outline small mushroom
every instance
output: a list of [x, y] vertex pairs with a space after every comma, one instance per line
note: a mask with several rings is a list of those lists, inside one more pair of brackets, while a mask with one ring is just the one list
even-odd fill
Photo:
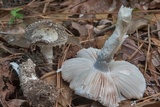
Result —
[[57, 90], [55, 86], [54, 85], [40, 79], [36, 76], [35, 66], [36, 66], [34, 62], [30, 59], [26, 60], [28, 61], [22, 62], [22, 63], [18, 65], [17, 63], [13, 62], [10, 63], [15, 71], [16, 71], [19, 77], [20, 83], [21, 88], [23, 92], [23, 94], [27, 99], [32, 106], [35, 107], [53, 107], [54, 104], [57, 97]]
[[118, 106], [119, 102], [125, 99], [138, 99], [142, 97], [146, 87], [145, 79], [139, 69], [134, 65], [126, 61], [116, 61], [113, 59], [114, 55], [122, 44], [125, 39], [127, 36], [126, 34], [128, 30], [132, 15], [131, 16], [132, 10], [132, 9], [121, 6], [121, 7], [118, 14], [118, 18], [115, 31], [113, 33], [110, 38], [106, 41], [102, 49], [97, 49], [93, 48], [83, 49], [78, 52], [76, 58], [69, 59], [64, 62], [61, 68], [62, 77], [65, 81], [70, 82], [70, 88], [74, 90], [76, 94], [80, 95], [93, 100], [98, 101], [104, 105], [105, 106], [114, 107]]
[[41, 52], [43, 53], [46, 58], [48, 62], [48, 63], [52, 63], [53, 55], [52, 47], [55, 46], [59, 46], [63, 45], [67, 42], [68, 38], [68, 36], [66, 32], [64, 27], [59, 24], [54, 23], [50, 20], [42, 20], [37, 22], [36, 22], [29, 25], [26, 29], [26, 39], [32, 43], [37, 45], [41, 48]]

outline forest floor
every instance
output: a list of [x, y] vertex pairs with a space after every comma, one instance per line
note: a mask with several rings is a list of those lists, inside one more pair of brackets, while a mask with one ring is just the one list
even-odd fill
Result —
[[[77, 95], [69, 88], [69, 84], [63, 80], [60, 73], [56, 73], [57, 69], [59, 69], [64, 61], [67, 59], [73, 58], [80, 49], [85, 48], [92, 47], [96, 48], [101, 49], [104, 43], [110, 36], [113, 33], [117, 19], [117, 14], [120, 7], [122, 5], [129, 7], [134, 8], [132, 22], [129, 29], [128, 33], [129, 37], [125, 40], [121, 47], [114, 57], [115, 60], [125, 60], [137, 66], [145, 77], [147, 86], [143, 98], [136, 100], [127, 100], [120, 102], [120, 107], [128, 107], [132, 106], [141, 107], [160, 107], [160, 0], [136, 0], [138, 1], [124, 0], [58, 0], [0, 0], [0, 107], [29, 107], [33, 106], [27, 99], [23, 94], [23, 90], [21, 88], [20, 81], [15, 69], [10, 62], [14, 62], [20, 64], [24, 62], [28, 59], [32, 59], [36, 66], [35, 68], [38, 78], [48, 83], [53, 84], [58, 91], [57, 98], [55, 101], [54, 107], [103, 107], [100, 103], [85, 98]], [[53, 47], [55, 58], [53, 62], [53, 68], [51, 69], [47, 64], [44, 57], [43, 59], [42, 54], [37, 46], [33, 44], [29, 45], [24, 42], [25, 36], [26, 27], [30, 24], [40, 20], [51, 20], [64, 26], [66, 30], [71, 36], [68, 43], [60, 47]], [[49, 107], [47, 104], [43, 107]]]

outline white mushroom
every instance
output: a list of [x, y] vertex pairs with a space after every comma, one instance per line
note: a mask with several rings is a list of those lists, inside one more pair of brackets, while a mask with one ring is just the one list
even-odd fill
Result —
[[59, 24], [54, 23], [50, 20], [43, 20], [36, 22], [29, 25], [26, 29], [26, 39], [30, 41], [31, 43], [35, 43], [36, 44], [41, 48], [41, 52], [43, 53], [46, 58], [48, 62], [48, 63], [52, 63], [53, 55], [52, 47], [55, 46], [60, 46], [66, 43], [68, 39], [68, 36], [64, 28], [64, 27]]
[[114, 55], [117, 51], [127, 36], [126, 34], [130, 23], [132, 15], [131, 16], [132, 9], [121, 6], [121, 7], [118, 14], [118, 18], [115, 31], [114, 32], [111, 36], [105, 43], [102, 49], [101, 50], [93, 48], [83, 49], [78, 52], [76, 58], [69, 59], [64, 62], [61, 68], [62, 72], [62, 77], [65, 81], [70, 82], [70, 88], [74, 90], [76, 94], [80, 95], [93, 100], [98, 101], [104, 105], [105, 106], [114, 107], [118, 106], [118, 102], [119, 102], [127, 98], [127, 99], [131, 99], [133, 98], [138, 99], [142, 97], [146, 87], [145, 79], [139, 69], [134, 65], [126, 61], [114, 61], [113, 59]]

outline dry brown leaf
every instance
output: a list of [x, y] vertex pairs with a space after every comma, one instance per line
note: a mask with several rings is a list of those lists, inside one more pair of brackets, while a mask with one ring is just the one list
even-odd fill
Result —
[[129, 100], [125, 100], [121, 102], [120, 101], [120, 106], [118, 107], [133, 107], [131, 105], [131, 101]]
[[158, 76], [156, 72], [157, 72], [155, 67], [152, 62], [152, 58], [151, 60], [152, 57], [151, 52], [148, 57], [149, 59], [147, 63], [148, 63], [148, 69], [149, 69], [151, 74], [152, 74], [153, 77], [155, 82], [156, 82], [157, 86], [160, 86], [159, 82], [158, 81]]
[[[160, 28], [160, 20], [157, 20], [157, 30], [159, 30]], [[158, 31], [158, 36], [160, 40], [160, 31]]]
[[[126, 60], [138, 49], [138, 47], [132, 39], [127, 38], [123, 43], [121, 51], [122, 51], [123, 55], [123, 59]], [[145, 61], [145, 55], [140, 49], [137, 54], [130, 60], [131, 62], [137, 65], [138, 63], [138, 61]]]
[[82, 36], [86, 36], [88, 33], [88, 31], [86, 27], [84, 26], [86, 25], [82, 25], [76, 22], [71, 22], [73, 28], [74, 28], [79, 31], [81, 37]]
[[120, 2], [116, 0], [86, 0], [88, 1], [82, 0], [84, 1], [79, 0], [75, 0], [73, 1], [71, 6], [68, 7], [72, 9], [70, 11], [74, 13], [97, 13], [109, 11], [112, 11], [120, 7], [118, 6]]
[[151, 2], [150, 0], [149, 7], [148, 5], [149, 9], [151, 9], [160, 8], [160, 0], [152, 0]]
[[160, 40], [155, 38], [151, 38], [151, 39], [155, 45], [160, 46]]
[[159, 3], [160, 5], [160, 1], [158, 0], [128, 0], [131, 2], [129, 3], [133, 5], [132, 6], [137, 8], [141, 10], [145, 10], [159, 8], [160, 7]]
[[96, 29], [100, 29], [101, 30], [107, 26], [105, 25], [100, 25], [96, 27], [98, 28]]
[[75, 56], [80, 49], [78, 46], [71, 46], [68, 51], [66, 57], [66, 59], [70, 58], [75, 57]]
[[8, 26], [7, 29], [2, 32], [3, 31], [0, 31], [0, 35], [1, 33], [6, 35], [3, 35], [3, 37], [9, 44], [16, 45], [22, 47], [29, 47], [30, 44], [29, 41], [28, 42], [24, 36], [25, 36], [25, 30], [24, 26], [23, 28], [24, 24], [19, 24], [10, 28]]
[[17, 99], [13, 99], [8, 101], [7, 102], [8, 106], [11, 107], [21, 107], [23, 103], [25, 103], [26, 102], [27, 104], [26, 100]]
[[104, 25], [111, 24], [113, 22], [107, 19], [103, 19], [101, 20], [100, 20], [98, 25]]
[[156, 24], [157, 20], [160, 20], [160, 14], [158, 13], [154, 13], [156, 14], [150, 14], [146, 15], [146, 18], [150, 20], [151, 22], [155, 22]]
[[79, 38], [71, 36], [68, 36], [68, 40], [67, 43], [69, 44], [76, 45], [81, 48], [82, 48], [82, 45], [80, 43]]
[[160, 48], [157, 48], [157, 51], [153, 51], [152, 54], [152, 61], [153, 65], [157, 68], [157, 71], [158, 69], [160, 73]]
[[9, 71], [9, 66], [8, 62], [3, 62], [2, 64], [1, 62], [0, 69], [0, 89], [4, 89], [2, 90], [0, 90], [0, 99], [1, 103], [4, 107], [8, 107], [8, 104], [6, 103], [9, 99], [9, 97], [15, 90], [15, 85], [14, 87], [11, 83], [11, 80], [8, 78], [11, 78], [11, 71]]
[[157, 51], [153, 51], [152, 54], [152, 62], [155, 67], [156, 67], [160, 66], [160, 56]]
[[15, 36], [11, 35], [7, 35], [6, 34], [5, 39], [9, 44], [14, 45], [21, 47], [27, 48], [32, 44], [27, 40], [26, 39], [24, 36], [25, 35], [13, 35]]
[[156, 94], [156, 90], [152, 89], [154, 88], [148, 87], [147, 86], [145, 94], [146, 93], [149, 97], [149, 95], [153, 95]]
[[96, 47], [100, 49], [102, 48], [105, 42], [108, 37], [109, 36], [100, 36], [95, 39]]
[[95, 43], [97, 48], [101, 49], [103, 46], [105, 42], [110, 36], [113, 32], [114, 31], [108, 31], [104, 36], [100, 36], [96, 38], [95, 39]]
[[132, 34], [137, 30], [145, 26], [147, 26], [148, 22], [147, 20], [142, 18], [137, 18], [139, 19], [133, 19], [131, 22], [128, 32], [130, 34]]
[[[151, 103], [147, 103], [143, 106], [142, 107], [160, 107], [160, 101], [157, 101], [157, 102], [151, 102]], [[141, 106], [140, 107], [141, 107]]]
[[[56, 86], [56, 71], [52, 70], [52, 72], [50, 72], [43, 75], [41, 78], [42, 80], [44, 80], [45, 82], [49, 84], [52, 84], [52, 85]], [[52, 74], [51, 74], [52, 73]], [[49, 75], [48, 74], [49, 74]], [[47, 75], [48, 75], [48, 76]]]
[[73, 92], [66, 83], [62, 81], [61, 84], [61, 89], [59, 91], [60, 93], [57, 101], [59, 102], [59, 106], [57, 107], [71, 107], [71, 103], [73, 95]]
[[0, 31], [0, 34], [15, 35], [24, 34], [25, 33], [25, 29], [22, 27], [18, 25], [19, 26], [13, 26], [12, 28], [6, 27], [8, 28], [4, 31]]

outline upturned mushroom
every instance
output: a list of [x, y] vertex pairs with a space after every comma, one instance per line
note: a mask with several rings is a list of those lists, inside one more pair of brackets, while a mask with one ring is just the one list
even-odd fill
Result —
[[114, 55], [122, 44], [126, 37], [127, 37], [127, 33], [132, 16], [132, 9], [121, 6], [121, 7], [118, 14], [118, 18], [115, 31], [113, 33], [110, 38], [106, 41], [102, 49], [97, 49], [93, 48], [83, 49], [78, 52], [76, 58], [69, 59], [64, 62], [61, 68], [62, 77], [65, 81], [70, 82], [70, 88], [74, 90], [76, 94], [93, 100], [98, 101], [104, 105], [105, 106], [114, 107], [118, 106], [119, 102], [125, 99], [138, 99], [142, 97], [146, 87], [145, 79], [140, 70], [134, 65], [126, 61], [116, 61], [113, 59]]
[[27, 40], [31, 42], [33, 44], [34, 44], [38, 45], [41, 49], [42, 54], [45, 56], [48, 62], [48, 63], [52, 63], [53, 56], [53, 52], [52, 47], [55, 46], [59, 46], [63, 45], [67, 42], [68, 38], [68, 34], [66, 33], [65, 29], [62, 25], [58, 24], [55, 23], [50, 20], [43, 20], [36, 22], [29, 25], [26, 29], [26, 36], [25, 36]]

